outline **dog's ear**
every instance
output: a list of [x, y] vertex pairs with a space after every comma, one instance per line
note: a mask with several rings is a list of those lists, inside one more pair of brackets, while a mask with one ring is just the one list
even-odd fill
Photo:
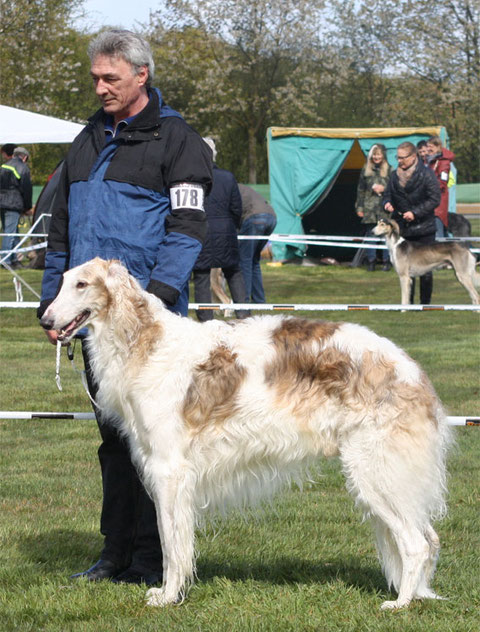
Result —
[[107, 261], [108, 276], [115, 278], [125, 278], [129, 274], [127, 270], [121, 261], [112, 259], [112, 260]]
[[125, 288], [130, 287], [130, 274], [123, 264], [118, 260], [110, 260], [106, 262], [106, 267], [105, 284], [110, 293], [114, 295], [119, 292], [122, 287]]

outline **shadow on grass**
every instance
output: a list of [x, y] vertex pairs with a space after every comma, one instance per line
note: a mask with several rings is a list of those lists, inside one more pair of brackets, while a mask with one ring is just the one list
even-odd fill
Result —
[[240, 581], [251, 580], [279, 585], [300, 583], [305, 584], [316, 583], [325, 584], [337, 581], [341, 581], [347, 585], [375, 594], [380, 591], [385, 592], [388, 588], [379, 567], [360, 564], [358, 559], [349, 558], [328, 560], [320, 559], [317, 564], [297, 557], [284, 557], [273, 559], [269, 562], [244, 561], [238, 560], [228, 563], [203, 558], [197, 561], [197, 571], [198, 581], [205, 583], [210, 581], [217, 577], [223, 577], [232, 581]]
[[[251, 559], [226, 561], [202, 555], [197, 564], [197, 576], [200, 583], [211, 582], [214, 578], [221, 577], [234, 581], [242, 581], [251, 580], [279, 585], [319, 583], [324, 584], [340, 580], [347, 585], [372, 593], [386, 590], [386, 584], [379, 567], [370, 565], [350, 556], [343, 559], [319, 560], [317, 564], [297, 557], [277, 557], [268, 561], [256, 561]], [[25, 559], [37, 565], [41, 565], [42, 572], [72, 574], [86, 569], [98, 560], [102, 546], [101, 535], [88, 532], [57, 529], [35, 536], [27, 536], [21, 539], [18, 546]]]
[[41, 564], [43, 569], [47, 572], [70, 571], [75, 572], [85, 570], [99, 559], [102, 548], [103, 539], [100, 534], [92, 534], [92, 532], [56, 529], [34, 536], [28, 535], [19, 540], [18, 547], [25, 559], [36, 564]]

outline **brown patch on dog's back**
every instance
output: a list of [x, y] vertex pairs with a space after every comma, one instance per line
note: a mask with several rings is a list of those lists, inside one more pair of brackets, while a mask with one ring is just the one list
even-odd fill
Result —
[[290, 348], [309, 342], [316, 340], [324, 340], [332, 336], [338, 329], [340, 325], [332, 322], [311, 320], [296, 318], [286, 318], [272, 333], [272, 340], [277, 347]]
[[228, 418], [235, 414], [237, 409], [235, 401], [235, 397], [246, 375], [246, 369], [237, 363], [237, 355], [225, 346], [220, 346], [212, 350], [208, 359], [203, 363], [196, 366], [183, 404], [182, 413], [187, 424], [196, 431], [200, 430], [208, 424], [221, 424]]
[[330, 397], [342, 400], [349, 389], [349, 379], [353, 370], [352, 361], [347, 354], [332, 347], [322, 345], [336, 332], [341, 325], [324, 321], [313, 321], [292, 318], [286, 320], [272, 332], [272, 338], [277, 352], [275, 357], [265, 368], [265, 383], [275, 389], [277, 405], [290, 409], [295, 417], [306, 420]]

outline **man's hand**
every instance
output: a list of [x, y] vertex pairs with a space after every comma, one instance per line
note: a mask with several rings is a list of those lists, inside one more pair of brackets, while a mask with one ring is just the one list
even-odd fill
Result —
[[406, 211], [408, 212], [403, 213], [403, 219], [408, 222], [410, 222], [414, 220], [415, 218], [414, 214], [410, 211]]
[[390, 213], [394, 211], [394, 208], [390, 202], [388, 202], [384, 205], [384, 209], [388, 212], [390, 212]]

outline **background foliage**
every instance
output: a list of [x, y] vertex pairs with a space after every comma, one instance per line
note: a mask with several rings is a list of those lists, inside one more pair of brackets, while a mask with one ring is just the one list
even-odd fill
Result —
[[[268, 171], [265, 138], [266, 128], [273, 125], [343, 127], [444, 125], [448, 129], [461, 183], [480, 181], [480, 87], [479, 4], [473, 0], [317, 0], [163, 0], [152, 0], [151, 21], [139, 29], [153, 45], [157, 67], [156, 80], [168, 103], [177, 108], [202, 135], [212, 135], [217, 141], [220, 165], [233, 171], [240, 182], [268, 182]], [[97, 108], [90, 80], [86, 45], [92, 34], [77, 29], [75, 20], [82, 12], [83, 0], [0, 0], [0, 33], [1, 103], [82, 122]], [[33, 147], [34, 178], [40, 185], [65, 151], [65, 147]]]

